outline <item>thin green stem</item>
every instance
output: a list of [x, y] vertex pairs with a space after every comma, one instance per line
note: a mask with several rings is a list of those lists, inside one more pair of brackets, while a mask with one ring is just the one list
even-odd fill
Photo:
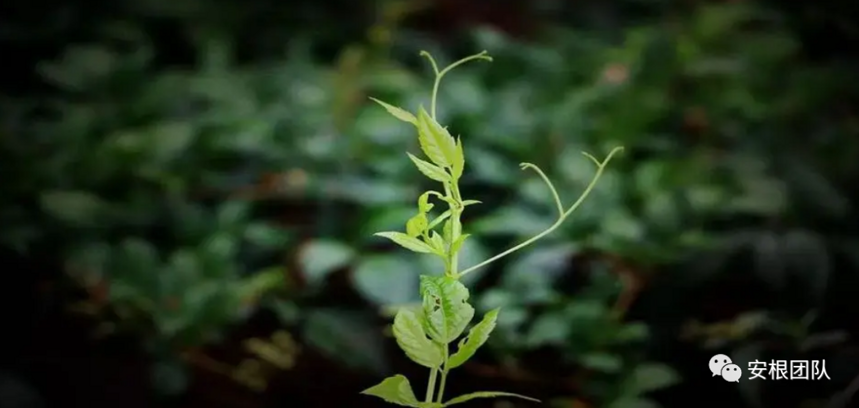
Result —
[[481, 60], [492, 61], [491, 57], [487, 55], [487, 51], [482, 51], [482, 52], [459, 60], [451, 64], [439, 72], [437, 64], [431, 55], [425, 51], [421, 51], [420, 55], [426, 57], [430, 62], [433, 68], [435, 75], [435, 79], [432, 92], [431, 103], [431, 115], [434, 120], [436, 117], [436, 109], [437, 95], [441, 80], [444, 76], [446, 74], [456, 67], [473, 60]]
[[447, 367], [449, 356], [449, 352], [448, 345], [444, 345], [444, 363], [443, 368], [441, 372], [441, 379], [438, 394], [436, 400], [439, 404], [443, 402], [444, 394], [446, 383], [446, 379], [449, 371]]
[[433, 402], [434, 391], [436, 387], [436, 383], [438, 371], [438, 368], [435, 367], [431, 368], [425, 399], [425, 403], [429, 403]]
[[[576, 210], [584, 201], [596, 185], [606, 166], [615, 154], [624, 149], [621, 147], [617, 147], [610, 152], [606, 159], [598, 164], [596, 173], [584, 191], [570, 208], [561, 214], [558, 220], [551, 226], [547, 229], [533, 237], [501, 253], [478, 264], [468, 268], [458, 275], [461, 277], [477, 269], [487, 265], [530, 245], [549, 234], [562, 225], [566, 218]], [[548, 179], [543, 177], [552, 192], [557, 198], [557, 191]], [[523, 164], [523, 168], [536, 168], [536, 166]], [[592, 156], [586, 154], [589, 158], [593, 159]]]

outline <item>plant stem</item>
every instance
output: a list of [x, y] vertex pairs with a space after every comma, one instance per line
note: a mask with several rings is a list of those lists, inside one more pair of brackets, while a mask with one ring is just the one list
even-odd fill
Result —
[[437, 399], [437, 403], [441, 404], [443, 401], [443, 397], [445, 389], [447, 375], [449, 371], [447, 367], [449, 356], [449, 349], [448, 345], [444, 345], [444, 359], [440, 385], [438, 394]]
[[[501, 253], [478, 264], [468, 268], [458, 275], [461, 276], [487, 265], [530, 245], [538, 240], [551, 233], [561, 225], [571, 213], [573, 213], [583, 202], [593, 189], [601, 176], [606, 166], [615, 154], [624, 148], [618, 147], [611, 151], [607, 157], [601, 162], [597, 162], [598, 166], [597, 171], [589, 184], [584, 191], [572, 206], [560, 215], [559, 219], [550, 227], [537, 235]], [[547, 183], [554, 196], [557, 197], [557, 191], [545, 176], [544, 179]], [[529, 164], [523, 164], [523, 169], [529, 167], [537, 167]], [[587, 156], [593, 160], [592, 156]]]
[[421, 55], [425, 57], [430, 61], [436, 77], [433, 88], [431, 102], [431, 115], [434, 120], [436, 117], [436, 101], [439, 87], [442, 77], [456, 67], [472, 60], [481, 60], [492, 61], [491, 57], [487, 55], [487, 51], [483, 51], [480, 53], [466, 57], [455, 62], [440, 71], [435, 61], [429, 53], [422, 50]]
[[433, 397], [436, 386], [436, 382], [438, 371], [436, 367], [431, 368], [425, 399], [425, 402], [430, 403], [433, 401]]

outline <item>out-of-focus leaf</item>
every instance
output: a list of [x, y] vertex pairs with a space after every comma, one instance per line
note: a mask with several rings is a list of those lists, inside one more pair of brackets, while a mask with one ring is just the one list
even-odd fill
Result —
[[318, 286], [325, 278], [329, 274], [347, 265], [353, 258], [355, 254], [354, 250], [350, 247], [340, 242], [329, 240], [316, 240], [305, 244], [299, 253], [298, 260], [307, 283], [313, 287]]
[[526, 338], [527, 344], [531, 347], [538, 347], [548, 345], [560, 346], [564, 345], [573, 329], [566, 315], [560, 312], [546, 312], [537, 316], [530, 329]]
[[631, 381], [638, 392], [645, 393], [669, 387], [681, 381], [678, 374], [672, 369], [666, 365], [658, 363], [646, 363], [636, 367], [633, 372]]
[[614, 373], [621, 369], [622, 365], [622, 360], [621, 356], [604, 353], [590, 353], [585, 355], [580, 359], [580, 363], [584, 366], [601, 372], [610, 373]]
[[384, 372], [387, 368], [387, 362], [383, 351], [384, 340], [369, 317], [358, 312], [333, 309], [318, 309], [308, 311], [304, 335], [307, 342], [332, 358], [338, 359], [352, 366], [370, 369], [376, 372]]
[[43, 193], [40, 197], [40, 205], [43, 210], [60, 221], [76, 226], [83, 226], [94, 225], [102, 217], [106, 215], [106, 204], [97, 196], [88, 192], [82, 191], [56, 190]]
[[393, 255], [377, 255], [366, 257], [358, 261], [353, 273], [352, 279], [357, 290], [367, 299], [379, 305], [399, 304], [413, 302], [420, 299], [418, 294], [420, 270], [413, 259], [407, 259], [403, 256]]

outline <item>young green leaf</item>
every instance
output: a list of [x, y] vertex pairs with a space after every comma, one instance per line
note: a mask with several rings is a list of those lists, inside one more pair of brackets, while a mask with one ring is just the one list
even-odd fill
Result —
[[471, 234], [462, 234], [452, 243], [450, 251], [455, 254], [456, 253], [458, 253], [465, 241], [470, 235]]
[[421, 107], [418, 114], [418, 122], [419, 142], [422, 150], [431, 161], [437, 165], [443, 167], [450, 167], [457, 161], [456, 143], [448, 131], [444, 128]]
[[434, 204], [428, 202], [430, 195], [439, 194], [434, 191], [427, 191], [422, 194], [419, 198], [418, 202], [419, 212], [426, 213], [430, 211], [434, 206]]
[[410, 359], [423, 366], [431, 368], [438, 367], [443, 363], [443, 356], [442, 351], [439, 345], [431, 341], [427, 336], [423, 328], [422, 318], [411, 310], [404, 308], [399, 310], [395, 317], [393, 327], [393, 333], [397, 343], [400, 347]]
[[402, 109], [386, 103], [382, 101], [372, 97], [368, 99], [370, 99], [385, 108], [388, 112], [399, 120], [413, 124], [417, 126], [418, 122], [416, 117], [408, 111]]
[[483, 398], [509, 397], [522, 399], [535, 402], [541, 402], [540, 400], [518, 394], [503, 392], [483, 391], [481, 392], [476, 392], [460, 396], [452, 399], [445, 403], [444, 407], [462, 403], [472, 400], [472, 399]]
[[420, 172], [430, 179], [441, 182], [450, 182], [450, 176], [444, 169], [440, 167], [420, 159], [409, 153], [407, 153], [408, 156], [416, 166]]
[[399, 374], [386, 378], [380, 383], [361, 392], [362, 394], [375, 396], [380, 398], [387, 402], [398, 405], [409, 407], [420, 408], [421, 404], [416, 398], [408, 380], [405, 376]]
[[411, 218], [407, 221], [406, 226], [407, 235], [411, 237], [417, 237], [424, 233], [427, 229], [428, 225], [428, 220], [425, 213], [421, 212]]
[[452, 369], [461, 365], [471, 358], [482, 345], [486, 342], [495, 326], [498, 314], [500, 309], [496, 308], [486, 313], [483, 319], [469, 331], [468, 336], [459, 342], [458, 349], [449, 359], [446, 365], [447, 369]]
[[446, 276], [421, 276], [420, 290], [423, 300], [423, 307], [426, 318], [425, 325], [430, 338], [442, 344], [447, 344], [459, 337], [473, 318], [475, 312], [473, 307], [467, 303], [469, 295], [468, 289], [456, 279]]
[[401, 246], [412, 251], [420, 253], [435, 253], [432, 247], [420, 240], [400, 232], [380, 232], [373, 235], [384, 237], [389, 239]]
[[451, 171], [452, 169], [453, 178], [458, 180], [462, 175], [464, 170], [465, 162], [465, 158], [461, 140], [458, 136], [457, 140], [455, 160], [453, 161]]
[[475, 204], [479, 204], [482, 203], [481, 201], [477, 200], [465, 200], [462, 202], [463, 206], [467, 206]]
[[443, 238], [437, 233], [434, 230], [431, 234], [431, 239], [430, 239], [432, 246], [436, 251], [437, 253], [444, 254], [446, 251], [445, 244]]

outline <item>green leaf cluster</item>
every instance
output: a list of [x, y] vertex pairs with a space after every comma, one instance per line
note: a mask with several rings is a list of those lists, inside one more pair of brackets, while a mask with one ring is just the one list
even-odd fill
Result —
[[[606, 160], [600, 161], [585, 153], [598, 167], [596, 175], [580, 197], [570, 208], [565, 209], [556, 190], [546, 175], [535, 165], [522, 162], [521, 169], [533, 169], [545, 182], [553, 195], [558, 211], [558, 220], [543, 232], [497, 255], [461, 271], [458, 265], [458, 254], [469, 234], [463, 233], [461, 218], [465, 207], [479, 202], [463, 199], [458, 183], [465, 169], [465, 156], [461, 138], [454, 138], [446, 127], [442, 126], [435, 118], [437, 95], [441, 78], [453, 68], [471, 60], [492, 60], [484, 52], [462, 59], [441, 70], [428, 52], [421, 52], [430, 62], [435, 73], [430, 112], [421, 106], [416, 114], [376, 99], [370, 98], [396, 118], [413, 126], [417, 133], [420, 147], [428, 161], [408, 153], [409, 158], [423, 175], [441, 184], [441, 191], [429, 190], [419, 196], [417, 212], [406, 222], [405, 232], [389, 231], [375, 233], [413, 252], [438, 256], [444, 261], [444, 273], [437, 276], [420, 276], [420, 290], [422, 301], [420, 308], [400, 308], [394, 318], [393, 333], [398, 345], [411, 360], [430, 369], [430, 376], [424, 401], [417, 398], [408, 379], [401, 375], [393, 376], [362, 392], [380, 398], [389, 403], [408, 407], [429, 408], [447, 407], [477, 398], [512, 397], [540, 402], [532, 398], [516, 394], [494, 391], [475, 392], [444, 401], [444, 392], [449, 372], [467, 362], [488, 339], [496, 325], [500, 309], [492, 309], [461, 338], [475, 316], [475, 308], [469, 304], [469, 289], [459, 280], [462, 276], [527, 246], [552, 232], [581, 204], [594, 187], [608, 161], [620, 148], [614, 149]], [[446, 204], [448, 208], [434, 217], [431, 211], [435, 206], [431, 198]], [[457, 340], [456, 350], [449, 346]], [[435, 229], [441, 225], [441, 233]]]

